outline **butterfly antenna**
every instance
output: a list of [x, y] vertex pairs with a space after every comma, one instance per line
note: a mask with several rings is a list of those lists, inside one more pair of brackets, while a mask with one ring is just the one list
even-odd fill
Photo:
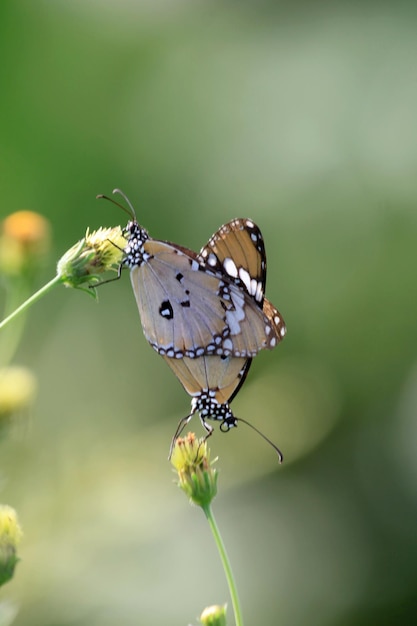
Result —
[[279, 448], [266, 436], [258, 429], [250, 423], [247, 421], [241, 418], [234, 418], [239, 422], [241, 422], [245, 424], [251, 428], [262, 437], [265, 441], [271, 445], [276, 452], [278, 456], [280, 465], [283, 461], [283, 455]]
[[121, 209], [126, 213], [128, 214], [130, 218], [136, 221], [136, 215], [131, 204], [126, 198], [123, 193], [123, 196], [126, 200], [130, 210], [129, 210], [124, 206], [123, 205], [112, 198], [106, 195], [102, 194], [98, 194], [95, 199], [105, 199], [109, 201]]
[[136, 214], [133, 206], [129, 199], [123, 191], [118, 188], [115, 188], [112, 193], [114, 194], [118, 194], [122, 196], [126, 203], [129, 207], [131, 212], [131, 215], [134, 219], [136, 222]]

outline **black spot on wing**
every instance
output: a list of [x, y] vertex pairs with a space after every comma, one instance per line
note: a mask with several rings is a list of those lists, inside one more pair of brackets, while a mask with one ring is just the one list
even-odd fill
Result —
[[159, 311], [160, 315], [166, 319], [173, 319], [174, 314], [172, 306], [169, 300], [164, 300], [161, 304], [159, 308]]

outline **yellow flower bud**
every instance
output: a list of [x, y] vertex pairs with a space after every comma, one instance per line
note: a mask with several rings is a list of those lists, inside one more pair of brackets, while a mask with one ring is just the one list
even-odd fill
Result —
[[119, 226], [112, 228], [101, 228], [91, 233], [87, 230], [85, 237], [69, 249], [57, 263], [57, 274], [62, 278], [62, 282], [67, 286], [76, 288], [88, 283], [91, 287], [100, 280], [99, 275], [107, 271], [117, 271], [123, 258], [123, 249], [127, 243]]
[[171, 457], [171, 461], [178, 474], [179, 479], [178, 484], [194, 503], [204, 508], [210, 504], [217, 492], [217, 472], [212, 466], [205, 438], [197, 440], [194, 433], [189, 433], [185, 438], [178, 438], [175, 442]]
[[16, 553], [17, 546], [22, 536], [22, 531], [17, 519], [16, 511], [12, 507], [5, 505], [0, 505], [0, 586], [12, 578], [16, 564], [18, 560]]
[[214, 606], [207, 607], [200, 616], [200, 620], [203, 626], [226, 626], [226, 605], [221, 606], [219, 605], [212, 605]]

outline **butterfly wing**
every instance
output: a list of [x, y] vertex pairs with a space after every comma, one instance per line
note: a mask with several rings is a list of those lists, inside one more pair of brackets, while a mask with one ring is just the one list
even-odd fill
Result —
[[212, 269], [225, 274], [247, 293], [262, 307], [266, 281], [266, 256], [263, 238], [259, 228], [251, 220], [240, 218], [223, 225], [209, 240], [207, 244], [202, 248], [198, 256]]
[[223, 405], [233, 398], [244, 381], [251, 363], [251, 359], [228, 357], [209, 356], [192, 359], [185, 357], [181, 359], [175, 359], [163, 357], [166, 362], [173, 371], [182, 384], [184, 388], [191, 397], [197, 398], [202, 394], [210, 392], [219, 405]]
[[271, 349], [276, 345], [275, 326], [259, 307], [254, 306], [253, 299], [226, 275], [213, 271], [195, 255], [178, 246], [149, 238], [142, 245], [142, 262], [131, 269], [131, 281], [139, 310], [145, 336], [154, 349], [164, 356], [179, 358], [194, 358], [204, 355], [247, 357], [254, 356], [263, 348]]
[[224, 225], [215, 233], [201, 250], [198, 256], [211, 268], [220, 273], [224, 273], [262, 308], [263, 312], [271, 324], [273, 333], [272, 343], [276, 345], [286, 334], [286, 327], [282, 316], [276, 308], [264, 297], [266, 282], [266, 255], [263, 237], [259, 228], [251, 219], [237, 218]]

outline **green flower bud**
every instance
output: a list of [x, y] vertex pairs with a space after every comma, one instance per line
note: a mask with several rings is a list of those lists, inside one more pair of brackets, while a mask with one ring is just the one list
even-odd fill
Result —
[[16, 548], [22, 536], [22, 531], [18, 522], [16, 512], [12, 507], [5, 505], [0, 505], [0, 585], [4, 584], [12, 578], [17, 561], [19, 560], [16, 555]]
[[61, 278], [63, 283], [68, 287], [79, 288], [87, 283], [90, 287], [100, 281], [99, 275], [107, 271], [117, 271], [123, 258], [123, 249], [126, 245], [126, 241], [119, 226], [112, 228], [102, 228], [91, 233], [87, 230], [85, 237], [69, 249], [57, 263], [57, 273]]
[[226, 605], [221, 606], [219, 605], [213, 605], [205, 609], [201, 615], [200, 620], [203, 626], [226, 626]]
[[217, 472], [213, 467], [209, 457], [209, 453], [205, 439], [196, 439], [194, 432], [189, 434], [184, 438], [178, 438], [175, 443], [171, 457], [171, 462], [177, 471], [179, 480], [178, 484], [180, 487], [194, 503], [204, 508], [210, 504], [217, 492]]

